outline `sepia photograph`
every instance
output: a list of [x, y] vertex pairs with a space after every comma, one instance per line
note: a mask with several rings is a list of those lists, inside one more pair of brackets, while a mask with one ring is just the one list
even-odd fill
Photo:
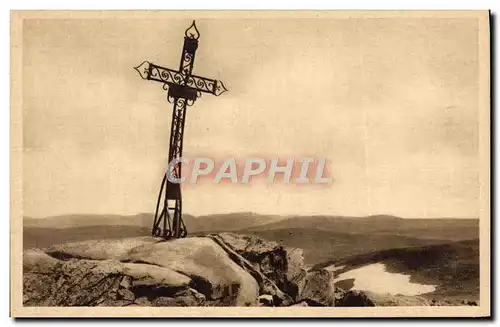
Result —
[[490, 13], [486, 11], [11, 11], [11, 314], [15, 317], [213, 317], [490, 317]]

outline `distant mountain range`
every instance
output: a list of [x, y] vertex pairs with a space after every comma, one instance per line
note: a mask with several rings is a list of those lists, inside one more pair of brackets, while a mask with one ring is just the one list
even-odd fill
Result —
[[[132, 226], [150, 228], [153, 223], [154, 215], [147, 213], [127, 216], [113, 215], [87, 215], [81, 214], [56, 216], [44, 218], [35, 218], [25, 217], [23, 221], [24, 227], [35, 228], [66, 228], [96, 226]], [[278, 221], [287, 217], [272, 215], [261, 215], [250, 212], [220, 214], [201, 216], [196, 217], [188, 214], [183, 214], [183, 219], [191, 232], [214, 231], [222, 230], [226, 231], [237, 230], [265, 224]]]
[[[250, 212], [241, 212], [239, 213], [218, 214], [195, 217], [186, 213], [183, 218], [190, 233], [229, 231], [240, 231], [244, 230], [250, 232], [289, 229], [311, 229], [337, 233], [360, 234], [394, 235], [432, 239], [461, 240], [478, 238], [478, 219], [467, 219], [463, 218], [455, 219], [448, 218], [432, 219], [405, 219], [388, 215], [381, 215], [362, 217], [324, 216], [293, 216], [263, 215]], [[23, 223], [25, 228], [79, 228], [93, 226], [129, 226], [145, 228], [150, 228], [153, 221], [153, 215], [144, 213], [130, 216], [110, 215], [65, 215], [43, 218], [33, 218], [25, 217]]]
[[[264, 215], [248, 212], [237, 213], [221, 214], [195, 217], [191, 215], [184, 215], [184, 219], [190, 235], [228, 231], [256, 235], [282, 244], [286, 246], [303, 248], [307, 254], [306, 262], [313, 264], [327, 260], [333, 256], [337, 258], [387, 249], [446, 243], [479, 238], [479, 219], [406, 219], [382, 215], [363, 217], [322, 216], [288, 216]], [[153, 217], [150, 213], [130, 216], [108, 215], [70, 215], [42, 218], [24, 218], [24, 247], [46, 247], [54, 244], [91, 239], [103, 239], [149, 235]]]

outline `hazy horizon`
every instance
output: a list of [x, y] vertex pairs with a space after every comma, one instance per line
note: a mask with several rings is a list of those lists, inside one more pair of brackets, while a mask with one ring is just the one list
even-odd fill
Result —
[[[467, 217], [463, 216], [453, 217], [436, 217], [432, 218], [428, 217], [427, 218], [419, 217], [406, 217], [398, 216], [390, 214], [376, 214], [364, 216], [333, 215], [326, 214], [310, 215], [305, 215], [297, 214], [293, 215], [285, 214], [287, 215], [282, 215], [266, 213], [261, 213], [245, 211], [238, 212], [224, 212], [207, 214], [195, 215], [188, 212], [183, 213], [183, 215], [187, 215], [195, 217], [203, 217], [220, 215], [243, 214], [253, 214], [261, 216], [268, 216], [291, 217], [334, 217], [351, 218], [355, 219], [360, 218], [379, 217], [382, 216], [398, 218], [403, 219], [475, 219], [479, 220], [479, 217]], [[154, 216], [154, 212], [141, 212], [134, 214], [121, 214], [105, 213], [101, 214], [87, 213], [66, 213], [49, 216], [23, 216], [23, 218], [36, 219], [55, 218], [69, 216], [113, 216], [132, 217], [142, 215], [149, 215]]]
[[203, 95], [187, 113], [183, 155], [191, 157], [208, 155], [217, 158], [259, 156], [267, 158], [307, 156], [326, 159], [335, 183], [325, 186], [303, 186], [276, 184], [218, 185], [207, 183], [183, 187], [183, 210], [197, 215], [221, 212], [269, 212], [280, 215], [331, 215], [366, 216], [389, 211], [395, 216], [429, 218], [479, 216], [479, 116], [478, 20], [470, 18], [388, 18], [310, 19], [206, 19], [179, 14], [181, 18], [159, 19], [159, 14], [152, 19], [26, 19], [23, 24], [23, 212], [28, 216], [55, 216], [65, 212], [102, 214], [113, 211], [120, 215], [154, 211], [160, 184], [167, 162], [171, 109], [161, 84], [142, 80], [133, 68], [146, 60], [167, 67], [177, 69], [185, 30], [195, 18], [201, 35], [193, 73], [223, 81], [229, 91], [219, 97]]

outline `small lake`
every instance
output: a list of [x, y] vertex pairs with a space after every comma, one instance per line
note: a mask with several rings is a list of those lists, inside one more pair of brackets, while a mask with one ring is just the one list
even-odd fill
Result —
[[[334, 283], [339, 283], [339, 286], [346, 285], [352, 286], [351, 290], [369, 291], [381, 294], [388, 294], [395, 295], [399, 294], [412, 296], [431, 292], [435, 291], [436, 287], [435, 285], [426, 285], [410, 282], [410, 275], [388, 272], [385, 265], [381, 263], [375, 263], [351, 270], [341, 274], [334, 279]], [[337, 269], [328, 269], [332, 271]]]

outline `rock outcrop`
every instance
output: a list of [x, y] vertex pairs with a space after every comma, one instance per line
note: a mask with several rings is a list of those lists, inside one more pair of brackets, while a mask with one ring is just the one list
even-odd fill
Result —
[[259, 293], [259, 287], [254, 278], [246, 271], [232, 260], [224, 250], [209, 238], [201, 237], [194, 237], [143, 245], [132, 249], [126, 257], [122, 258], [123, 261], [150, 264], [179, 272], [191, 278], [194, 288], [211, 300], [221, 305], [251, 306], [256, 304]]
[[[37, 260], [37, 264], [24, 267], [23, 277], [24, 297], [23, 301], [25, 306], [114, 306], [145, 305], [154, 306], [162, 302], [169, 301], [173, 303], [179, 301], [199, 305], [204, 305], [205, 297], [190, 287], [192, 283], [190, 278], [171, 270], [149, 265], [125, 263], [114, 260], [103, 260], [71, 259], [63, 261], [44, 256], [38, 251], [26, 251], [24, 257], [26, 261], [32, 262]], [[189, 300], [183, 298], [179, 300], [179, 296], [190, 296]]]
[[263, 240], [255, 236], [243, 235], [232, 233], [222, 233], [209, 236], [215, 239], [218, 239], [248, 261], [266, 277], [270, 280], [281, 290], [288, 295], [294, 300], [298, 300], [305, 281], [306, 271], [304, 265], [303, 250], [296, 248], [286, 248], [275, 242]]
[[43, 249], [25, 250], [23, 261], [23, 305], [28, 306], [348, 306], [414, 306], [431, 305], [424, 298], [355, 291], [343, 291], [334, 284], [334, 272], [326, 269], [305, 270], [301, 249], [283, 247], [276, 243], [263, 240], [257, 237], [228, 233], [215, 234], [165, 241], [161, 238], [145, 237], [88, 241], [62, 244]]
[[[23, 282], [24, 305], [29, 306], [197, 306], [214, 305], [221, 306], [292, 305], [298, 293], [291, 285], [303, 273], [300, 252], [295, 249], [289, 250], [256, 238], [248, 238], [234, 234], [214, 235], [206, 237], [194, 237], [165, 241], [159, 238], [148, 237], [87, 241], [62, 244], [43, 249], [33, 249], [24, 251], [24, 269]], [[237, 245], [247, 244], [248, 252]]]
[[319, 305], [330, 306], [335, 306], [335, 296], [337, 292], [334, 286], [334, 277], [333, 272], [323, 269], [319, 270], [311, 271], [306, 274], [305, 282], [300, 295], [300, 300], [304, 301], [308, 301], [312, 300]]

